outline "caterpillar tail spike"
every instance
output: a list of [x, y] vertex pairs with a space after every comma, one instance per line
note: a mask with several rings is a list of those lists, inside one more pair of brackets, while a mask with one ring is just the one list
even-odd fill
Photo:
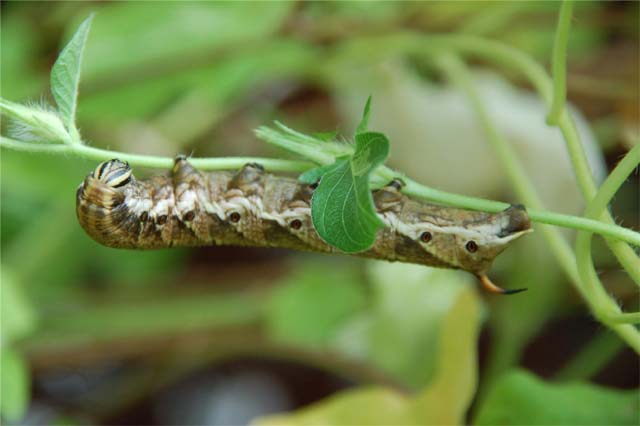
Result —
[[504, 289], [494, 284], [488, 277], [488, 276], [483, 274], [478, 276], [478, 278], [485, 289], [490, 292], [500, 294], [507, 295], [511, 295], [519, 293], [527, 290], [527, 288], [514, 289], [508, 290], [509, 289]]

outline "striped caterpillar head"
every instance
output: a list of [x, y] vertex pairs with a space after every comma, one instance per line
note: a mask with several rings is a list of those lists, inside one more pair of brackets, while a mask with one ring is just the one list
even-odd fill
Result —
[[132, 176], [132, 171], [128, 164], [117, 159], [113, 159], [99, 164], [98, 166], [92, 174], [92, 177], [110, 187], [117, 188], [121, 187], [131, 182]]
[[107, 245], [117, 245], [114, 222], [122, 221], [127, 212], [124, 206], [127, 191], [134, 179], [131, 169], [127, 163], [114, 159], [102, 163], [91, 173], [85, 179], [78, 188], [76, 195], [76, 211], [80, 224], [93, 238]]

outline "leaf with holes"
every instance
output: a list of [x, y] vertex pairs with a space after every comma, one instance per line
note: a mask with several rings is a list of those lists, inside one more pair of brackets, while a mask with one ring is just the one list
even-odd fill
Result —
[[389, 152], [389, 142], [384, 134], [372, 132], [356, 134], [356, 148], [352, 156], [338, 160], [323, 174], [318, 187], [314, 192], [311, 205], [313, 225], [323, 240], [346, 253], [353, 253], [365, 250], [373, 244], [376, 234], [384, 225], [377, 215], [371, 194], [369, 179], [371, 172], [385, 161]]

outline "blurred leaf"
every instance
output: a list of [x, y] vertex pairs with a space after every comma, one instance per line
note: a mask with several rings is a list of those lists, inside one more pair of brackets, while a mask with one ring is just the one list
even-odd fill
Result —
[[608, 425], [637, 424], [640, 420], [640, 407], [637, 390], [620, 391], [580, 382], [564, 384], [548, 383], [523, 370], [513, 370], [501, 377], [490, 390], [476, 417], [475, 424], [488, 425], [518, 424], [523, 425], [557, 424], [570, 425]]
[[321, 264], [304, 264], [279, 287], [273, 291], [267, 310], [266, 322], [270, 334], [280, 340], [314, 346], [326, 345], [348, 318], [364, 307], [365, 296], [356, 269], [345, 266], [327, 268]]
[[474, 289], [468, 287], [460, 293], [454, 306], [447, 314], [439, 334], [439, 343], [436, 350], [438, 362], [435, 376], [431, 384], [413, 399], [395, 390], [378, 387], [345, 391], [293, 413], [269, 416], [254, 420], [257, 425], [367, 425], [456, 424], [463, 424], [465, 415], [474, 393], [477, 379], [476, 367], [477, 359], [476, 349], [480, 323], [479, 300]]
[[252, 424], [264, 426], [340, 425], [411, 425], [419, 423], [416, 417], [411, 411], [410, 404], [405, 396], [398, 392], [391, 389], [379, 388], [359, 388], [361, 389], [343, 391], [320, 402], [293, 413], [269, 416], [253, 420]]
[[420, 412], [423, 423], [440, 425], [449, 424], [464, 424], [466, 413], [473, 399], [477, 383], [477, 347], [480, 328], [480, 302], [476, 292], [472, 287], [467, 287], [461, 293], [452, 309], [446, 316], [440, 331], [440, 345], [438, 351], [437, 368], [433, 379], [428, 386], [415, 400], [416, 410]]
[[[492, 342], [484, 375], [483, 388], [490, 387], [492, 380], [519, 363], [523, 349], [550, 319], [558, 315], [566, 315], [566, 308], [562, 308], [568, 289], [562, 285], [564, 279], [558, 266], [549, 255], [546, 241], [538, 236], [519, 241], [515, 250], [508, 250], [499, 257], [493, 268], [494, 274], [501, 274], [500, 282], [507, 288], [527, 287], [532, 289], [525, 297], [513, 298], [507, 304], [495, 299], [491, 306], [489, 321], [492, 333]], [[513, 318], [519, 318], [514, 323]]]
[[39, 74], [35, 66], [38, 58], [37, 32], [30, 25], [28, 20], [15, 10], [7, 9], [2, 10], [2, 23], [0, 27], [2, 44], [0, 51], [0, 61], [2, 68], [0, 75], [2, 91], [2, 97], [15, 101], [19, 101], [25, 98], [38, 95], [46, 80], [44, 76]]
[[279, 29], [294, 4], [286, 2], [273, 3], [251, 2], [163, 2], [157, 3], [129, 2], [107, 4], [98, 9], [92, 32], [92, 36], [87, 45], [86, 58], [83, 76], [85, 82], [98, 78], [119, 79], [130, 78], [132, 70], [144, 67], [146, 72], [156, 73], [162, 67], [171, 67], [201, 59], [221, 49], [232, 49], [237, 45], [264, 40]]
[[1, 343], [3, 346], [14, 340], [28, 335], [34, 330], [36, 323], [36, 315], [30, 302], [26, 299], [14, 277], [7, 265], [3, 264], [0, 273], [0, 287], [2, 296], [0, 300], [1, 328]]
[[311, 203], [313, 224], [320, 237], [329, 244], [347, 253], [363, 251], [373, 244], [378, 230], [384, 227], [375, 210], [369, 184], [369, 175], [374, 169], [385, 161], [389, 152], [389, 143], [385, 135], [380, 133], [369, 132], [356, 135], [356, 150], [349, 159], [337, 160], [331, 169], [325, 173], [313, 194]]
[[80, 342], [108, 342], [113, 339], [133, 339], [141, 337], [164, 336], [214, 328], [234, 327], [257, 324], [261, 318], [263, 307], [261, 303], [264, 295], [255, 293], [197, 295], [148, 300], [134, 302], [129, 298], [125, 303], [103, 303], [76, 305], [74, 310], [68, 308], [61, 312], [56, 312], [45, 320], [30, 343], [34, 346], [45, 347], [49, 345], [61, 346], [74, 345]]
[[1, 416], [10, 422], [18, 422], [24, 417], [28, 404], [30, 396], [30, 376], [27, 365], [21, 354], [8, 347], [3, 346], [0, 355], [0, 370], [2, 373], [0, 376], [0, 388], [1, 392], [0, 405], [0, 412]]
[[197, 92], [202, 98], [226, 111], [233, 108], [232, 102], [262, 82], [291, 78], [298, 78], [306, 73], [309, 68], [316, 60], [316, 49], [305, 43], [282, 41], [274, 41], [259, 47], [247, 46], [205, 63], [162, 75], [152, 74], [139, 81], [132, 83], [124, 80], [106, 90], [97, 91], [83, 97], [82, 106], [78, 112], [81, 121], [89, 120], [101, 123], [105, 120], [116, 122], [138, 118], [149, 118], [186, 93]]
[[66, 126], [69, 131], [75, 128], [75, 116], [83, 53], [93, 17], [92, 15], [82, 22], [72, 38], [62, 51], [55, 62], [51, 71], [51, 91]]
[[372, 96], [369, 96], [366, 102], [364, 109], [362, 118], [356, 129], [356, 135], [361, 134], [367, 132], [369, 119], [370, 115], [370, 109], [372, 100]]
[[[471, 284], [472, 278], [461, 272], [431, 268], [418, 265], [382, 262], [370, 262], [368, 271], [372, 281], [373, 303], [371, 308], [365, 313], [355, 318], [342, 329], [335, 343], [340, 350], [354, 357], [365, 359], [412, 388], [421, 388], [433, 378], [437, 360], [437, 352], [432, 349], [437, 346], [440, 331], [444, 320], [458, 298], [461, 290]], [[471, 322], [474, 318], [465, 318]]]

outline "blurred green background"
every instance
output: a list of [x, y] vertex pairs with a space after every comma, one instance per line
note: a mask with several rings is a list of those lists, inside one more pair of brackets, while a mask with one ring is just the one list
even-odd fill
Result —
[[[1, 151], [2, 417], [11, 424], [245, 424], [252, 420], [264, 424], [638, 424], [638, 356], [592, 318], [537, 234], [526, 237], [500, 258], [491, 274], [503, 288], [528, 287], [529, 292], [509, 298], [485, 296], [470, 276], [454, 271], [275, 250], [223, 247], [139, 252], [104, 248], [87, 237], [75, 220], [75, 188], [96, 163], [83, 160]], [[519, 48], [549, 68], [559, 2], [434, 2], [412, 3], [329, 2], [1, 2], [1, 97], [14, 102], [50, 103], [48, 73], [60, 49], [90, 12], [96, 13], [85, 51], [77, 120], [84, 139], [95, 146], [128, 152], [172, 156], [183, 153], [200, 157], [232, 155], [291, 157], [257, 140], [252, 130], [275, 119], [306, 133], [330, 131], [351, 135], [368, 95], [373, 95], [372, 129], [386, 132], [391, 142], [391, 165], [427, 185], [459, 193], [517, 202], [465, 98], [430, 59], [378, 49], [380, 40], [400, 34], [420, 35], [458, 33], [483, 36]], [[568, 96], [594, 173], [601, 180], [632, 143], [638, 132], [639, 57], [638, 2], [577, 2], [568, 49]], [[512, 143], [550, 210], [580, 215], [583, 206], [559, 132], [545, 126], [546, 109], [520, 76], [475, 60], [470, 62], [475, 82], [497, 127]], [[603, 283], [625, 309], [638, 309], [638, 294], [598, 238], [594, 254]], [[638, 173], [619, 192], [612, 209], [615, 217], [628, 228], [639, 229]], [[11, 123], [2, 120], [3, 134], [11, 134]], [[151, 171], [135, 170], [140, 178]]]

